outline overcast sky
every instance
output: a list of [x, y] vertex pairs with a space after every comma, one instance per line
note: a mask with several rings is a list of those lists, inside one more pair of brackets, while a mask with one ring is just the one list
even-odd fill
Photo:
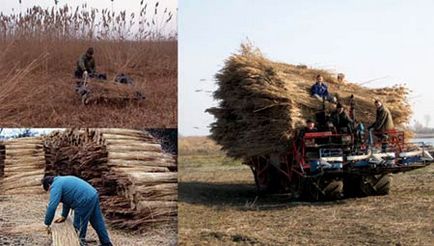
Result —
[[[0, 139], [14, 137], [12, 136], [16, 136], [23, 132], [26, 128], [0, 128], [1, 132], [0, 133]], [[63, 128], [30, 128], [31, 132], [35, 134], [37, 136], [46, 135], [56, 130], [63, 130]]]
[[[113, 2], [110, 0], [58, 0], [58, 6], [63, 6], [66, 4], [73, 7], [80, 6], [86, 2], [89, 8], [96, 8], [101, 9], [108, 8], [110, 11], [113, 3], [113, 9], [117, 12], [126, 10], [128, 14], [129, 13], [135, 12], [137, 17], [137, 14], [140, 10], [140, 2], [143, 0], [114, 0]], [[37, 5], [43, 7], [43, 8], [55, 6], [55, 0], [22, 0], [22, 5], [19, 4], [19, 0], [1, 0], [0, 12], [6, 13], [19, 12], [20, 10], [24, 11], [28, 8]], [[165, 0], [161, 1], [155, 0], [144, 0], [144, 4], [148, 2], [148, 6], [153, 8], [156, 3], [160, 1], [159, 10], [163, 10], [167, 7], [174, 15], [174, 20], [176, 20], [177, 14], [177, 6], [178, 8], [177, 0]], [[172, 30], [177, 30], [177, 25], [176, 21], [169, 22], [170, 26], [166, 27]]]
[[[183, 135], [205, 135], [209, 133], [209, 124], [215, 120], [203, 110], [215, 104], [210, 93], [216, 89], [213, 77], [222, 66], [225, 58], [238, 50], [240, 43], [248, 38], [271, 59], [292, 64], [303, 64], [343, 72], [348, 80], [354, 82], [362, 82], [377, 78], [386, 77], [366, 85], [374, 87], [389, 86], [399, 83], [406, 83], [413, 91], [411, 96], [416, 119], [424, 122], [424, 115], [431, 115], [434, 110], [434, 84], [432, 72], [434, 65], [434, 1], [424, 0], [385, 0], [381, 1], [369, 0], [350, 0], [346, 1], [334, 0], [323, 1], [317, 0], [300, 1], [290, 0], [247, 0], [225, 1], [213, 0], [207, 1], [179, 0], [179, 132]], [[434, 118], [429, 125], [434, 127]]]

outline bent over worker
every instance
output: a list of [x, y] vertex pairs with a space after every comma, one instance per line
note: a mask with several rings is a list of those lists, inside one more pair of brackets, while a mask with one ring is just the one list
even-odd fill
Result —
[[105, 225], [102, 213], [100, 208], [98, 194], [97, 190], [84, 180], [74, 176], [47, 176], [42, 179], [43, 189], [50, 192], [50, 198], [45, 217], [45, 224], [48, 228], [53, 220], [57, 206], [58, 206], [61, 201], [63, 204], [63, 208], [61, 216], [55, 220], [55, 223], [60, 223], [65, 221], [69, 213], [70, 209], [74, 209], [74, 218], [73, 223], [75, 228], [79, 233], [80, 240], [85, 246], [85, 239], [87, 231], [88, 221], [95, 230], [99, 238], [101, 245], [110, 246], [112, 245], [107, 231]]
[[83, 76], [84, 72], [88, 72], [91, 75], [96, 73], [96, 69], [95, 60], [93, 56], [94, 54], [94, 49], [91, 47], [87, 49], [86, 53], [82, 54], [77, 62], [77, 66], [75, 72], [75, 77], [81, 79]]

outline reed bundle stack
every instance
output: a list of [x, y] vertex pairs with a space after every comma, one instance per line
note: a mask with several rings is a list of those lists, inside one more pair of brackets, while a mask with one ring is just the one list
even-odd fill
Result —
[[44, 174], [44, 170], [45, 162], [42, 142], [43, 142], [42, 138], [36, 137], [30, 137], [26, 138], [22, 138], [10, 140], [4, 142], [4, 161], [2, 182], [1, 189], [5, 194], [13, 194], [28, 193], [35, 194], [44, 192], [40, 182]]
[[87, 87], [90, 92], [90, 101], [95, 102], [105, 101], [114, 103], [119, 102], [124, 102], [129, 100], [142, 99], [143, 94], [138, 86], [122, 84], [120, 83], [108, 81], [91, 80], [87, 82]]
[[[315, 119], [315, 114], [322, 110], [322, 103], [310, 95], [310, 88], [314, 84], [316, 75], [321, 74], [324, 78], [330, 92], [348, 109], [351, 95], [354, 95], [354, 101], [356, 105], [356, 119], [368, 125], [375, 121], [376, 110], [373, 103], [375, 99], [381, 100], [391, 111], [396, 126], [403, 127], [408, 123], [412, 112], [408, 100], [409, 91], [405, 86], [399, 85], [377, 89], [368, 88], [359, 84], [339, 81], [336, 75], [324, 70], [275, 62], [264, 57], [259, 50], [255, 49], [248, 45], [242, 45], [240, 53], [233, 55], [226, 60], [224, 66], [216, 76], [218, 88], [213, 97], [219, 101], [219, 106], [206, 110], [217, 119], [211, 126], [211, 137], [232, 157], [241, 159], [266, 154], [285, 151], [299, 127], [303, 126], [306, 119]], [[326, 103], [327, 110], [331, 111], [334, 105]]]
[[5, 147], [3, 142], [0, 142], [0, 176], [1, 178], [4, 174], [4, 168], [5, 152]]
[[[62, 131], [56, 131], [42, 138], [21, 138], [4, 142], [5, 155], [4, 166], [4, 175], [0, 180], [2, 180], [2, 188], [7, 193], [22, 193], [31, 194], [43, 192], [40, 182], [44, 175], [72, 175], [77, 176], [87, 181], [97, 189], [100, 195], [101, 206], [108, 223], [119, 228], [135, 230], [142, 230], [148, 225], [162, 222], [175, 223], [177, 216], [177, 166], [174, 156], [163, 151], [161, 145], [147, 131], [120, 129], [69, 129]], [[0, 143], [0, 158], [2, 152]]]
[[114, 226], [120, 228], [140, 230], [151, 223], [160, 222], [175, 221], [177, 213], [176, 203], [177, 197], [177, 179], [176, 166], [173, 156], [163, 152], [159, 143], [144, 131], [120, 129], [89, 129], [83, 130], [75, 129], [62, 132], [56, 132], [47, 137], [44, 144], [46, 161], [47, 161], [45, 173], [52, 175], [73, 175], [81, 177], [96, 187], [100, 194], [101, 205], [108, 222]]

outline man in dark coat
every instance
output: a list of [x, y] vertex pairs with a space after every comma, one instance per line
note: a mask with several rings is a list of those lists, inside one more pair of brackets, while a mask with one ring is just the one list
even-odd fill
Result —
[[368, 128], [370, 129], [374, 129], [374, 131], [384, 132], [385, 131], [394, 129], [394, 125], [392, 116], [388, 108], [383, 105], [381, 101], [377, 100], [376, 99], [375, 104], [375, 105], [377, 109], [376, 114], [376, 121]]
[[82, 54], [77, 62], [77, 66], [75, 72], [75, 77], [81, 79], [83, 76], [84, 72], [88, 72], [89, 76], [96, 73], [96, 69], [95, 60], [93, 56], [94, 54], [94, 50], [91, 46], [86, 52], [87, 53]]
[[345, 111], [343, 105], [340, 103], [338, 103], [334, 112], [332, 112], [330, 119], [333, 124], [336, 128], [339, 134], [340, 133], [351, 133], [352, 131], [353, 120], [351, 119]]

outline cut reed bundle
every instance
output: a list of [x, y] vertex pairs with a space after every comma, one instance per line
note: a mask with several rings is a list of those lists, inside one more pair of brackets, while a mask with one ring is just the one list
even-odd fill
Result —
[[[355, 116], [359, 115], [358, 119], [367, 125], [374, 121], [376, 111], [373, 103], [375, 98], [382, 100], [392, 113], [396, 126], [403, 128], [410, 118], [412, 111], [407, 99], [409, 91], [405, 86], [399, 86], [377, 89], [372, 89], [352, 83], [339, 82], [333, 74], [325, 70], [311, 69], [304, 66], [297, 66], [274, 62], [267, 59], [258, 50], [243, 44], [239, 54], [234, 54], [225, 61], [225, 65], [216, 76], [218, 88], [213, 97], [219, 101], [219, 106], [206, 110], [216, 118], [216, 122], [211, 124], [211, 137], [226, 151], [229, 156], [236, 158], [245, 158], [277, 152], [286, 151], [294, 135], [297, 128], [302, 126], [306, 119], [314, 119], [315, 114], [322, 109], [322, 102], [310, 96], [310, 89], [314, 82], [317, 74], [323, 75], [331, 93], [336, 95], [348, 109], [351, 95], [354, 94], [357, 107]], [[331, 110], [330, 103], [327, 108]]]

